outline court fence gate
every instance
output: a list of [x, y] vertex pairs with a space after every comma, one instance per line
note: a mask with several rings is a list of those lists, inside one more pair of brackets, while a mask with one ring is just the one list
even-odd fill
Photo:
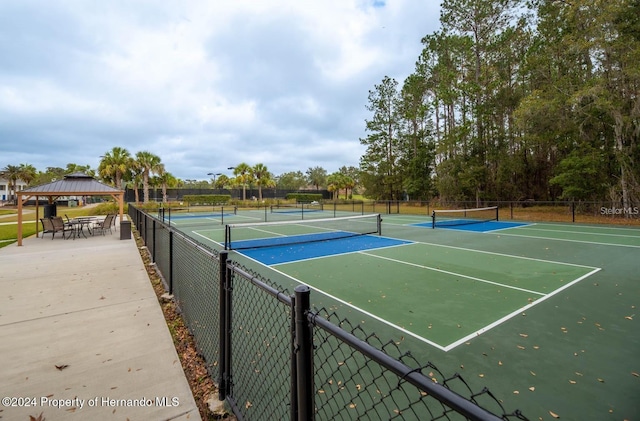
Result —
[[194, 338], [198, 351], [206, 362], [209, 375], [218, 385], [218, 399], [226, 402], [239, 420], [287, 419], [292, 421], [331, 420], [409, 420], [444, 419], [497, 420], [528, 419], [518, 410], [507, 412], [500, 400], [485, 388], [475, 393], [458, 373], [448, 377], [431, 362], [422, 364], [391, 340], [385, 342], [375, 334], [366, 332], [360, 324], [352, 324], [329, 309], [317, 309], [310, 307], [310, 288], [301, 284], [291, 293], [268, 279], [230, 259], [228, 253], [210, 248], [130, 204], [128, 213], [167, 291], [172, 295], [184, 321]]

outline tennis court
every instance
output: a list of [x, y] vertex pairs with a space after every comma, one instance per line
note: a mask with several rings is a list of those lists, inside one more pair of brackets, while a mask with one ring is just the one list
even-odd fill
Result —
[[[305, 283], [318, 292], [312, 295], [313, 304], [362, 322], [379, 335], [403, 342], [413, 355], [442, 364], [496, 390], [533, 419], [552, 419], [554, 413], [564, 419], [633, 419], [640, 411], [637, 397], [640, 392], [640, 332], [637, 309], [640, 304], [640, 283], [637, 276], [640, 241], [640, 228], [550, 223], [516, 223], [480, 219], [477, 223], [434, 227], [429, 215], [382, 215], [381, 232], [371, 231], [377, 223], [359, 214], [357, 219], [343, 218], [350, 214], [324, 210], [269, 210], [231, 212], [223, 218], [209, 215], [207, 222], [183, 231], [222, 250], [227, 242], [239, 241], [232, 255], [284, 286]], [[321, 236], [299, 242], [294, 238], [336, 231], [355, 234], [326, 239]], [[242, 223], [263, 223], [247, 229], [251, 234], [243, 233]], [[237, 224], [230, 240], [224, 226]], [[341, 220], [331, 224], [324, 219]], [[365, 224], [367, 229], [353, 228]]]

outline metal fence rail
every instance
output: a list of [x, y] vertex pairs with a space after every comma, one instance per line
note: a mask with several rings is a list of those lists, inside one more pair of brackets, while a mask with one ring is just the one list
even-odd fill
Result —
[[360, 420], [399, 419], [404, 420], [455, 419], [488, 420], [527, 419], [519, 411], [507, 412], [499, 400], [487, 389], [474, 392], [459, 375], [445, 376], [432, 362], [420, 363], [392, 341], [385, 341], [333, 313], [310, 308], [309, 287], [297, 286], [293, 294], [259, 274], [229, 260], [227, 252], [217, 252], [130, 205], [129, 214], [149, 250], [166, 289], [172, 294], [195, 340], [199, 351], [207, 363], [210, 376], [218, 382], [220, 399], [228, 402], [237, 417], [242, 420], [287, 419], [292, 420]]

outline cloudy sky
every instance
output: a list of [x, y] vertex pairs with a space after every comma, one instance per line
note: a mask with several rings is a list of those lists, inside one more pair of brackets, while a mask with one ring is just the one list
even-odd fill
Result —
[[145, 149], [159, 156], [169, 172], [182, 179], [208, 179], [207, 172], [231, 174], [226, 168], [244, 161], [250, 165], [263, 162], [274, 175], [321, 166], [330, 173], [345, 165], [357, 166], [364, 150], [358, 139], [365, 136], [367, 93], [387, 75], [401, 82], [411, 73], [422, 48], [420, 38], [439, 29], [439, 0], [1, 0], [0, 7], [0, 166], [30, 164], [40, 171], [73, 163], [97, 168], [101, 156], [116, 146], [126, 148], [132, 155]]

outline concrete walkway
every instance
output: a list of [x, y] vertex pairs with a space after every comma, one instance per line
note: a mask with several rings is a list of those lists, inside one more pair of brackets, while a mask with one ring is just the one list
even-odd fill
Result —
[[0, 399], [0, 420], [24, 420], [41, 415], [47, 420], [200, 420], [200, 416], [183, 371], [160, 307], [148, 277], [134, 239], [120, 240], [120, 228], [111, 235], [63, 240], [58, 234], [52, 241], [50, 233], [43, 238], [30, 237], [24, 240], [21, 248], [14, 244], [0, 249]]

